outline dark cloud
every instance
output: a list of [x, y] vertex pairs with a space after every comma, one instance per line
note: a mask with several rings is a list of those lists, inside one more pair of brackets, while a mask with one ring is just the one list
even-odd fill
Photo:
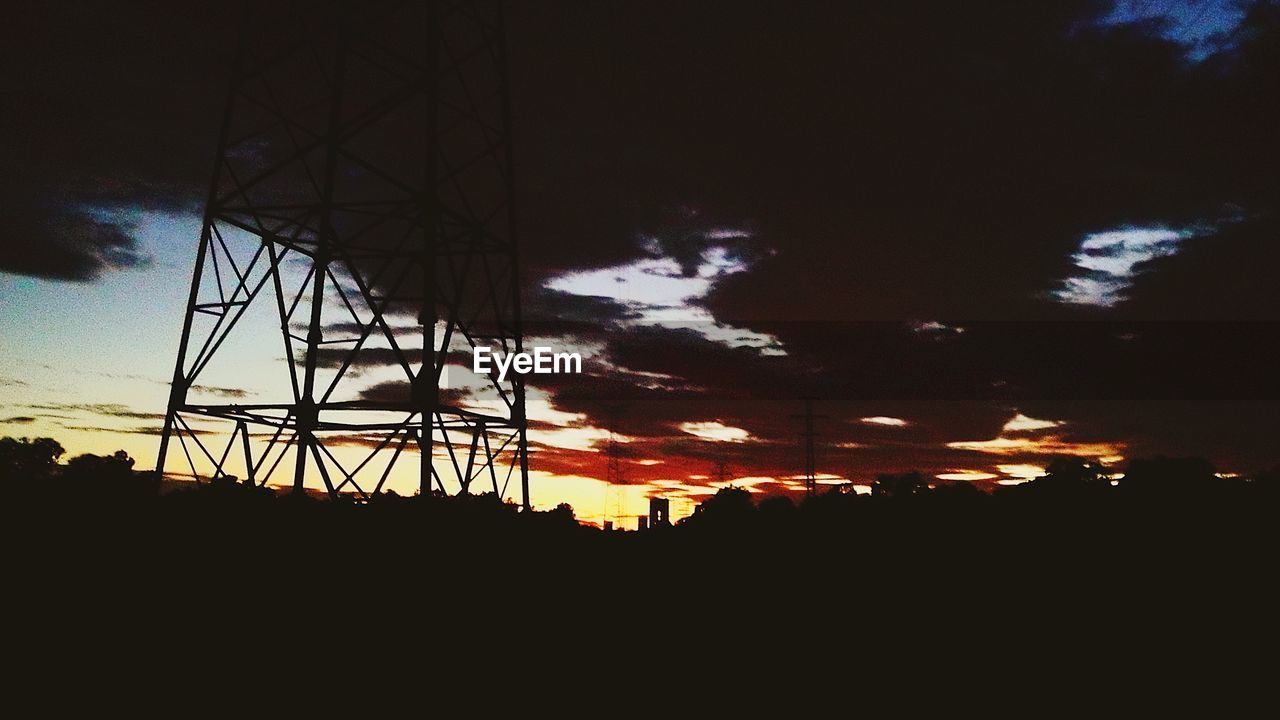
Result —
[[56, 210], [40, 210], [27, 206], [3, 228], [9, 240], [0, 256], [0, 270], [20, 274], [51, 279], [83, 281], [95, 279], [106, 271], [148, 266], [150, 260], [140, 251], [128, 225], [94, 218], [87, 212], [68, 209]]
[[[1065, 422], [1061, 442], [1124, 442], [1135, 452], [1203, 452], [1230, 462], [1261, 462], [1277, 387], [1273, 372], [1279, 187], [1280, 12], [1275, 3], [1254, 3], [1240, 28], [1215, 41], [1222, 51], [1196, 63], [1160, 23], [1098, 24], [1110, 2], [831, 3], [562, 0], [512, 4], [509, 26], [517, 193], [525, 279], [526, 332], [605, 345], [586, 375], [531, 378], [557, 407], [637, 439], [627, 452], [687, 458], [686, 470], [727, 450], [738, 464], [779, 471], [798, 465], [797, 397], [822, 397], [824, 462], [844, 467], [945, 470], [959, 463], [991, 463], [990, 454], [944, 447], [946, 442], [992, 440], [1015, 411]], [[127, 2], [124, 6], [28, 9], [5, 56], [8, 73], [0, 131], [27, 141], [7, 144], [0, 161], [13, 208], [4, 208], [0, 269], [75, 280], [143, 262], [127, 228], [94, 208], [197, 205], [206, 179], [229, 39], [211, 6]], [[636, 328], [637, 309], [612, 300], [545, 290], [547, 277], [661, 254], [690, 274], [710, 245], [726, 246], [751, 269], [720, 279], [704, 302], [718, 320], [779, 338], [786, 356], [729, 348], [690, 328]], [[1054, 299], [1086, 235], [1121, 226], [1201, 227], [1172, 253], [1138, 264], [1114, 307], [1068, 306]], [[749, 431], [751, 443], [714, 445], [680, 430], [684, 422], [717, 422]], [[601, 460], [543, 446], [538, 461], [581, 473]], [[391, 350], [367, 349], [356, 358], [357, 369], [392, 364]], [[901, 429], [855, 422], [878, 414], [912, 421]], [[718, 227], [750, 230], [750, 241], [711, 234]], [[332, 345], [319, 361], [333, 368], [344, 352]], [[362, 392], [364, 399], [386, 397], [390, 384]], [[327, 331], [359, 333], [351, 322]], [[390, 310], [408, 318], [412, 302]]]
[[15, 416], [0, 420], [0, 424], [28, 424], [36, 422], [36, 418], [28, 416]]
[[1280, 235], [1280, 215], [1268, 216], [1227, 223], [1214, 233], [1182, 241], [1180, 252], [1148, 261], [1126, 295], [1126, 300], [1121, 310], [1127, 314], [1145, 317], [1172, 317], [1196, 321], [1227, 322], [1242, 321], [1273, 322], [1280, 304], [1280, 285], [1267, 269], [1280, 266], [1280, 248], [1274, 240]]
[[[334, 322], [324, 326], [324, 336], [329, 339], [340, 337], [357, 338], [365, 333], [366, 325], [352, 321]], [[405, 337], [421, 337], [422, 331], [420, 326], [411, 326], [391, 325], [394, 336], [398, 338]], [[295, 333], [305, 334], [307, 328], [304, 324], [298, 323], [293, 326]], [[380, 326], [375, 325], [370, 333], [374, 336], [380, 335], [382, 331]]]
[[[890, 7], [676, 4], [589, 3], [542, 8], [525, 19], [548, 30], [514, 39], [529, 61], [515, 69], [524, 133], [524, 192], [527, 248], [556, 267], [617, 263], [636, 256], [641, 234], [690, 239], [672, 227], [682, 208], [751, 228], [760, 247], [777, 250], [752, 256], [752, 270], [721, 280], [708, 302], [717, 318], [780, 338], [790, 358], [767, 358], [701, 341], [687, 330], [633, 330], [610, 337], [609, 359], [628, 369], [672, 376], [673, 391], [634, 376], [532, 379], [553, 392], [559, 408], [587, 412], [593, 423], [642, 437], [661, 437], [682, 421], [715, 419], [750, 430], [761, 442], [731, 449], [768, 468], [770, 452], [796, 468], [795, 427], [775, 419], [797, 411], [800, 394], [817, 394], [826, 406], [910, 418], [908, 428], [839, 427], [834, 439], [868, 446], [841, 451], [852, 466], [942, 469], [960, 462], [991, 464], [993, 456], [938, 447], [941, 442], [993, 439], [1018, 408], [1069, 423], [1062, 442], [1111, 436], [1143, 454], [1193, 448], [1243, 460], [1271, 425], [1258, 412], [1226, 412], [1211, 404], [1277, 399], [1277, 386], [1265, 359], [1274, 356], [1274, 220], [1277, 199], [1275, 126], [1276, 12], [1257, 7], [1223, 54], [1194, 65], [1157, 23], [1105, 28], [1090, 23], [1106, 4], [900, 3]], [[1126, 226], [1206, 227], [1174, 254], [1142, 263], [1115, 308], [1067, 307], [1053, 299], [1085, 234]], [[697, 441], [664, 441], [661, 452], [704, 454]], [[663, 252], [687, 260], [698, 244], [671, 242]], [[596, 29], [564, 38], [549, 29], [580, 23]], [[574, 78], [573, 92], [545, 92], [561, 76]], [[1233, 427], [1239, 444], [1190, 440], [1230, 434]]]
[[115, 209], [196, 207], [209, 170], [221, 90], [225, 51], [231, 47], [227, 14], [208, 2], [184, 3], [181, 7], [159, 2], [137, 1], [112, 5], [76, 4], [37, 4], [19, 9], [8, 18], [9, 38], [0, 52], [5, 71], [0, 96], [0, 134], [7, 139], [0, 148], [0, 207], [0, 270], [52, 279], [89, 280], [113, 270], [136, 267], [147, 262], [127, 223], [110, 217]]
[[[324, 346], [317, 351], [317, 363], [319, 367], [338, 368], [349, 361], [349, 372], [356, 373], [369, 368], [378, 367], [399, 366], [401, 356], [413, 367], [420, 364], [422, 349], [401, 347], [399, 351], [384, 347], [363, 347], [353, 352], [351, 346]], [[299, 351], [300, 359], [304, 351]]]
[[210, 394], [225, 398], [242, 398], [246, 397], [250, 394], [243, 389], [218, 387], [201, 385], [191, 385], [191, 390], [202, 393]]
[[[1038, 317], [1068, 312], [1043, 297], [1071, 269], [1068, 258], [1083, 234], [1127, 223], [1186, 221], [1219, 215], [1225, 203], [1254, 202], [1275, 145], [1260, 98], [1273, 80], [1262, 61], [1224, 81], [1226, 58], [1191, 67], [1182, 48], [1151, 26], [1098, 27], [1089, 21], [1107, 11], [1107, 3], [832, 4], [798, 9], [788, 3], [603, 3], [555, 3], [517, 13], [511, 26], [530, 30], [513, 36], [526, 245], [537, 269], [606, 264], [635, 255], [635, 240], [681, 206], [750, 226], [779, 253], [722, 285], [713, 302], [721, 317], [744, 320], [829, 318]], [[1269, 30], [1239, 46], [1237, 54], [1258, 53]]]
[[523, 289], [522, 312], [526, 320], [526, 326], [531, 333], [546, 332], [561, 334], [568, 332], [581, 332], [585, 329], [603, 328], [621, 321], [635, 318], [639, 314], [634, 310], [609, 298], [577, 295], [550, 289], [537, 285]]
[[[1023, 316], [1056, 311], [1036, 299], [1068, 270], [1067, 256], [1082, 233], [1131, 222], [1212, 216], [1228, 201], [1256, 211], [1272, 201], [1262, 191], [1275, 156], [1271, 110], [1258, 101], [1274, 74], [1273, 30], [1265, 10], [1254, 10], [1230, 53], [1190, 68], [1183, 49], [1146, 24], [1103, 28], [1089, 22], [1110, 10], [1107, 2], [826, 4], [796, 9], [791, 3], [563, 2], [513, 5], [509, 20], [523, 242], [528, 278], [634, 258], [639, 234], [662, 234], [664, 251], [688, 265], [702, 239], [684, 226], [693, 212], [709, 222], [751, 227], [763, 242], [782, 251], [723, 285], [714, 302], [723, 316], [745, 318]], [[3, 154], [5, 177], [31, 191], [7, 213], [5, 268], [52, 277], [84, 278], [138, 261], [126, 228], [94, 221], [77, 209], [91, 205], [197, 205], [204, 185], [233, 32], [215, 5], [134, 2], [102, 7], [30, 7], [15, 17], [17, 42], [6, 48], [5, 136], [26, 138]]]
[[[163, 427], [158, 425], [150, 426], [138, 426], [127, 428], [122, 428], [86, 425], [63, 425], [68, 430], [107, 434], [120, 433], [153, 436], [161, 436]], [[183, 428], [181, 432], [185, 435], [197, 435], [201, 436], [222, 434], [215, 431], [195, 428]]]
[[[1113, 454], [1092, 448], [1114, 447], [1121, 456], [1200, 452], [1236, 469], [1264, 466], [1274, 450], [1269, 438], [1280, 430], [1274, 411], [1280, 390], [1270, 365], [1271, 352], [1223, 352], [1223, 348], [1272, 348], [1271, 323], [1196, 324], [1180, 323], [1058, 323], [971, 323], [944, 342], [922, 337], [911, 323], [813, 324], [768, 328], [790, 338], [789, 351], [809, 358], [761, 356], [746, 349], [731, 350], [681, 330], [648, 329], [613, 339], [610, 359], [628, 369], [596, 375], [531, 378], [533, 385], [551, 390], [557, 408], [587, 415], [585, 424], [607, 428], [632, 438], [628, 451], [650, 458], [679, 457], [706, 463], [727, 453], [751, 472], [784, 474], [799, 466], [800, 396], [818, 396], [820, 468], [869, 478], [877, 472], [919, 468], [936, 475], [957, 469], [989, 469], [998, 464], [1043, 463], [1058, 453]], [[1004, 437], [1004, 425], [1019, 413], [1059, 423], [1045, 442], [987, 452], [946, 446], [950, 443], [979, 443]], [[686, 422], [713, 422], [750, 433], [746, 443], [712, 443], [683, 431]], [[859, 419], [880, 416], [903, 419], [903, 426], [863, 423]], [[654, 380], [655, 372], [674, 379]]]
[[[387, 442], [387, 435], [348, 433], [334, 433], [325, 435], [321, 438], [325, 446], [350, 446], [366, 448], [370, 450], [385, 446]], [[390, 447], [394, 447], [399, 444], [399, 437], [390, 441]], [[414, 447], [413, 441], [410, 439], [410, 447]]]
[[114, 403], [45, 403], [39, 404], [25, 405], [28, 409], [46, 411], [78, 413], [110, 417], [150, 420], [160, 420], [165, 418], [164, 413], [136, 411], [125, 405]]
[[[405, 381], [388, 381], [375, 384], [359, 391], [359, 400], [379, 403], [401, 403], [410, 396], [409, 383]], [[460, 402], [468, 397], [468, 392], [462, 389], [452, 388], [440, 388], [440, 401], [447, 404]]]

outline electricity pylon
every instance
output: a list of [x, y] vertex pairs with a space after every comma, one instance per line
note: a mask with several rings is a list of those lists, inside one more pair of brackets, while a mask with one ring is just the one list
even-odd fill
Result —
[[[504, 34], [500, 0], [332, 1], [247, 3], [219, 137], [157, 464], [163, 474], [172, 439], [176, 437], [194, 477], [239, 477], [260, 485], [274, 479], [300, 492], [308, 481], [335, 495], [371, 496], [387, 489], [389, 479], [413, 477], [419, 493], [469, 493], [474, 481], [504, 497], [516, 495], [529, 508], [524, 379], [470, 376], [470, 350], [482, 344], [503, 353], [523, 352], [518, 259], [513, 224], [509, 98]], [[397, 462], [416, 447], [420, 463]], [[284, 482], [275, 474], [282, 464], [292, 473]], [[250, 358], [270, 346], [270, 358]]]
[[814, 415], [812, 404], [816, 398], [810, 397], [803, 397], [804, 410], [803, 414], [789, 416], [794, 419], [802, 419], [804, 423], [803, 428], [800, 434], [804, 441], [804, 475], [806, 496], [811, 498], [816, 492], [816, 462], [815, 439], [817, 435], [815, 429], [814, 420], [826, 417], [822, 415]]

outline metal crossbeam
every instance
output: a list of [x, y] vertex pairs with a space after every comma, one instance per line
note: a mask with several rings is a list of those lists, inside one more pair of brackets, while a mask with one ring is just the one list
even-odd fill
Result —
[[[514, 236], [506, 56], [500, 0], [397, 0], [302, 2], [249, 3], [234, 62], [157, 462], [163, 474], [172, 437], [178, 438], [192, 475], [198, 478], [240, 477], [259, 485], [323, 485], [331, 495], [363, 499], [384, 492], [398, 462], [416, 450], [422, 459], [414, 471], [420, 493], [468, 493], [477, 478], [505, 496], [507, 479], [518, 471], [520, 503], [530, 508], [524, 379], [483, 377], [464, 394], [442, 386], [447, 360], [481, 345], [506, 353], [523, 352], [517, 244]], [[251, 343], [276, 345], [284, 354], [276, 364], [246, 369], [242, 384], [221, 390], [240, 402], [211, 403], [200, 397], [200, 380], [248, 334]], [[254, 308], [265, 308], [280, 326], [267, 333], [245, 317]]]

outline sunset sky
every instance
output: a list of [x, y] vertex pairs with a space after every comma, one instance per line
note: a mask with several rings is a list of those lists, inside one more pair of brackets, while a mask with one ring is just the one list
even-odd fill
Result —
[[[514, 3], [507, 17], [527, 343], [582, 353], [584, 375], [529, 378], [532, 498], [539, 509], [569, 501], [583, 520], [630, 519], [655, 495], [672, 498], [677, 518], [725, 484], [765, 495], [802, 493], [801, 397], [816, 396], [819, 483], [868, 486], [876, 474], [918, 469], [942, 482], [971, 482], [987, 489], [1036, 477], [1054, 455], [1087, 456], [1122, 472], [1126, 460], [1160, 454], [1208, 457], [1222, 473], [1249, 473], [1280, 463], [1280, 386], [1275, 373], [1280, 241], [1280, 4], [1227, 1], [793, 3], [546, 0]], [[127, 450], [143, 468], [153, 466], [188, 291], [232, 38], [225, 12], [212, 3], [127, 2], [30, 9], [4, 52], [0, 308], [0, 435], [55, 437], [72, 453]], [[197, 390], [209, 398], [241, 398], [283, 361], [275, 344], [261, 357], [224, 367]], [[620, 449], [624, 487], [607, 489], [605, 447], [611, 437]], [[357, 368], [367, 388], [377, 384], [385, 367]], [[466, 387], [469, 370], [450, 367], [451, 387]], [[416, 483], [406, 474], [395, 489], [412, 493]]]

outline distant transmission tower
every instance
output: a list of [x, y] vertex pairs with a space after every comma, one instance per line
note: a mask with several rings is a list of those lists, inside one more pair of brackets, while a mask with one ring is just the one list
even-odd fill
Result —
[[[171, 446], [179, 446], [193, 477], [241, 477], [259, 485], [275, 479], [301, 491], [308, 480], [335, 495], [364, 498], [386, 490], [389, 480], [410, 478], [420, 493], [471, 493], [473, 482], [504, 497], [516, 494], [529, 509], [525, 392], [522, 377], [470, 376], [470, 350], [481, 345], [506, 353], [523, 351], [517, 254], [513, 229], [506, 54], [500, 0], [312, 1], [249, 2], [231, 77], [157, 463], [163, 474]], [[402, 461], [405, 447], [417, 448], [420, 463]]]
[[619, 446], [615, 429], [619, 418], [624, 408], [619, 405], [611, 405], [604, 408], [609, 428], [609, 435], [605, 451], [606, 459], [606, 475], [604, 516], [602, 523], [610, 520], [610, 493], [613, 492], [613, 521], [620, 524], [624, 517], [624, 505], [623, 498], [625, 477], [622, 462], [622, 452]]
[[727, 487], [732, 475], [727, 460], [723, 457], [717, 457], [714, 462], [715, 466], [715, 477], [720, 487]]
[[[613, 509], [614, 521], [620, 523], [624, 516], [623, 488], [624, 480], [620, 452], [616, 439], [616, 435], [611, 429], [606, 452], [608, 458], [607, 463], [606, 496], [611, 489], [614, 493], [613, 502]], [[608, 498], [606, 497], [606, 508], [608, 504]], [[606, 520], [608, 515], [606, 510]]]
[[817, 435], [814, 424], [815, 419], [825, 417], [820, 415], [814, 415], [812, 404], [816, 398], [810, 397], [803, 397], [804, 410], [803, 414], [789, 416], [795, 419], [802, 419], [804, 424], [800, 435], [804, 441], [804, 472], [806, 496], [813, 496], [816, 492], [816, 464], [815, 439]]

